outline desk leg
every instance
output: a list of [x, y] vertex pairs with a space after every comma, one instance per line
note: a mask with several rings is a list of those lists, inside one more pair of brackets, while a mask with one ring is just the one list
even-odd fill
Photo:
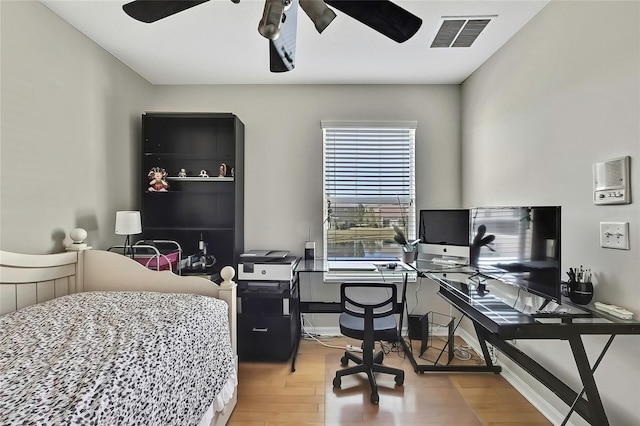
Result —
[[[604, 357], [615, 337], [615, 335], [611, 335], [593, 366], [590, 373], [594, 374], [600, 363]], [[581, 391], [576, 398], [573, 403], [570, 407], [570, 409], [565, 418], [561, 424], [561, 426], [565, 426], [569, 419], [575, 408], [577, 402], [582, 399], [582, 397], [585, 392], [585, 388], [584, 385]]]
[[[492, 334], [489, 334], [487, 340], [491, 344], [548, 388], [569, 406], [573, 406], [576, 412], [584, 419], [591, 424], [598, 425], [610, 425], [606, 419], [601, 423], [597, 422], [592, 413], [592, 409], [589, 405], [590, 401], [589, 402], [583, 398], [577, 398], [578, 393], [574, 391], [567, 385], [552, 374], [546, 369], [516, 347]], [[604, 411], [600, 402], [600, 413], [604, 416]], [[591, 383], [595, 389], [595, 383], [591, 374]], [[586, 355], [582, 347], [582, 353], [586, 361]], [[590, 372], [587, 360], [586, 364], [588, 373], [592, 373]]]
[[291, 368], [291, 372], [295, 372], [295, 364], [299, 347], [300, 341], [302, 337], [302, 313], [298, 311], [296, 330], [296, 337], [294, 342], [294, 346], [292, 356]]
[[569, 339], [569, 341], [574, 357], [584, 388], [584, 392], [589, 402], [589, 410], [593, 420], [592, 424], [608, 426], [609, 424], [596, 384], [593, 374], [582, 340], [580, 336], [576, 336]]
[[490, 354], [486, 343], [488, 336], [488, 334], [484, 328], [475, 322], [473, 322], [475, 330], [483, 355], [486, 366], [493, 367], [492, 359]]

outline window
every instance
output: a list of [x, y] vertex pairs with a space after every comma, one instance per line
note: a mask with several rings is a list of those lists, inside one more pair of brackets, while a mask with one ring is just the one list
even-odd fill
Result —
[[409, 241], [415, 238], [415, 136], [416, 122], [344, 122], [322, 121], [324, 148], [323, 154], [324, 182], [324, 258], [330, 261], [369, 262], [397, 260], [401, 255], [401, 246], [394, 241], [394, 226], [401, 228]]

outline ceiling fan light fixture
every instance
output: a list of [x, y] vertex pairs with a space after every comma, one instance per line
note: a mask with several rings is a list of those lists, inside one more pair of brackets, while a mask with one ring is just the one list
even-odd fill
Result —
[[325, 28], [335, 19], [336, 15], [334, 11], [327, 7], [327, 6], [323, 0], [299, 0], [300, 6], [312, 21], [317, 29], [318, 33], [322, 33]]
[[280, 34], [280, 26], [283, 20], [284, 12], [291, 5], [291, 0], [265, 0], [265, 5], [262, 18], [259, 23], [258, 28], [259, 33], [266, 38], [272, 40], [276, 40]]

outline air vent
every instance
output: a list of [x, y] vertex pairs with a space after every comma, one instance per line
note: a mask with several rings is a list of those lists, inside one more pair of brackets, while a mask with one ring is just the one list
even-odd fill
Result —
[[456, 17], [451, 18], [444, 18], [440, 27], [430, 47], [435, 48], [464, 47], [470, 47], [491, 20], [489, 17], [476, 17], [472, 18]]

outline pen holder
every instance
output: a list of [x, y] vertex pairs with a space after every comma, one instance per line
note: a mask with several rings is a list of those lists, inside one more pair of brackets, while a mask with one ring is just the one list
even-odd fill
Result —
[[580, 282], [570, 281], [568, 284], [569, 293], [569, 297], [571, 301], [577, 304], [585, 305], [590, 303], [592, 299], [593, 295], [593, 286], [592, 282]]

